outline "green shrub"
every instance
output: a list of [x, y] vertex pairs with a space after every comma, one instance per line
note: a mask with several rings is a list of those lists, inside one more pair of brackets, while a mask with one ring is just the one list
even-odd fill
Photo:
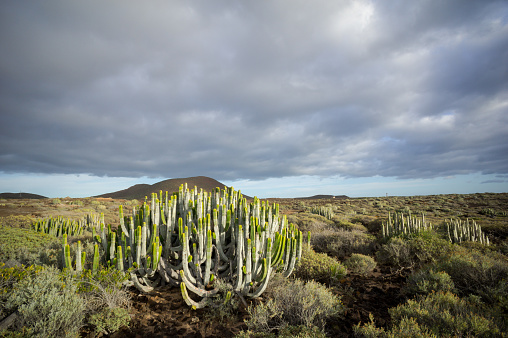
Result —
[[0, 318], [6, 317], [8, 313], [5, 308], [4, 304], [11, 294], [14, 287], [17, 283], [29, 276], [33, 276], [39, 272], [43, 267], [33, 265], [25, 267], [24, 265], [10, 267], [3, 263], [0, 263]]
[[322, 331], [316, 327], [307, 327], [303, 325], [293, 326], [290, 325], [283, 328], [276, 333], [268, 332], [253, 332], [249, 330], [245, 331], [241, 331], [238, 335], [234, 336], [237, 338], [274, 338], [278, 337], [287, 338], [325, 338], [328, 336]]
[[441, 257], [453, 251], [452, 244], [445, 240], [438, 237], [437, 233], [431, 232], [423, 232], [417, 235], [411, 235], [406, 238], [398, 237], [393, 237], [385, 244], [384, 244], [376, 254], [377, 261], [383, 264], [391, 265], [400, 268], [415, 269], [420, 267], [425, 264], [435, 262]]
[[340, 263], [334, 258], [327, 255], [327, 254], [315, 252], [312, 248], [310, 250], [307, 246], [303, 246], [301, 260], [295, 269], [294, 275], [305, 280], [315, 280], [320, 282], [333, 283], [343, 278], [347, 273], [346, 267]]
[[306, 283], [299, 279], [289, 280], [283, 278], [277, 274], [272, 277], [267, 290], [265, 293], [269, 300], [258, 305], [252, 305], [247, 309], [250, 315], [250, 319], [246, 321], [249, 330], [253, 332], [264, 332], [269, 333], [290, 326], [297, 326], [302, 325], [308, 328], [316, 327], [322, 330], [323, 329], [327, 319], [344, 311], [344, 307], [339, 298], [323, 285], [314, 281], [310, 281]]
[[455, 295], [449, 292], [439, 292], [430, 294], [416, 300], [409, 300], [405, 303], [389, 310], [390, 315], [395, 323], [399, 323], [404, 318], [414, 318], [419, 325], [428, 329], [429, 331], [438, 336], [469, 336], [478, 337], [495, 336], [500, 334], [500, 329], [483, 305], [473, 298], [467, 299], [462, 299]]
[[475, 298], [462, 299], [449, 292], [436, 292], [413, 300], [409, 300], [405, 303], [389, 310], [393, 325], [386, 331], [382, 328], [377, 328], [372, 318], [370, 322], [362, 325], [358, 324], [354, 329], [355, 335], [361, 337], [486, 337], [501, 336], [501, 327], [485, 306]]
[[362, 231], [356, 230], [345, 230], [341, 228], [329, 228], [319, 232], [313, 232], [311, 242], [315, 250], [319, 252], [324, 252], [341, 260], [349, 256], [353, 253], [357, 253], [368, 254], [372, 253], [375, 241], [375, 237]]
[[369, 256], [353, 253], [350, 258], [346, 259], [343, 263], [348, 269], [350, 271], [361, 274], [361, 275], [365, 275], [373, 271], [377, 264], [373, 258]]
[[430, 333], [426, 328], [419, 325], [415, 318], [402, 318], [400, 322], [388, 331], [385, 331], [384, 328], [377, 328], [371, 314], [369, 314], [370, 322], [362, 324], [360, 323], [353, 327], [355, 337], [375, 338], [379, 337], [394, 338], [404, 337], [411, 338], [437, 338], [435, 334]]
[[453, 255], [441, 261], [436, 265], [435, 269], [444, 271], [450, 275], [460, 295], [464, 295], [473, 294], [481, 296], [486, 302], [493, 303], [504, 304], [506, 310], [508, 310], [508, 295], [508, 288], [507, 284], [508, 278], [508, 263], [504, 260], [474, 252], [463, 252]]
[[46, 234], [36, 232], [29, 229], [8, 227], [0, 226], [0, 261], [4, 262], [13, 261], [13, 264], [19, 264], [30, 265], [43, 263], [41, 260], [41, 254], [49, 248], [60, 247], [60, 241], [54, 237]]
[[17, 310], [18, 314], [14, 324], [15, 328], [19, 330], [23, 328], [30, 330], [32, 336], [39, 337], [73, 337], [78, 335], [79, 330], [83, 323], [85, 306], [83, 300], [76, 292], [76, 286], [70, 278], [62, 278], [57, 269], [53, 267], [47, 267], [33, 275], [29, 275], [14, 286], [11, 294], [8, 298], [5, 304], [5, 308], [11, 312]]
[[118, 330], [123, 326], [128, 326], [130, 320], [130, 316], [128, 310], [123, 308], [111, 308], [105, 307], [101, 312], [95, 313], [91, 315], [88, 322], [95, 327], [95, 333], [110, 334]]
[[211, 299], [209, 306], [212, 309], [206, 313], [210, 319], [215, 320], [219, 320], [220, 322], [224, 322], [224, 320], [229, 318], [233, 318], [238, 311], [240, 304], [239, 297], [231, 297], [234, 293], [232, 284], [226, 282], [219, 278], [214, 283], [215, 288], [219, 290], [217, 295]]
[[432, 292], [446, 292], [448, 291], [453, 292], [455, 289], [454, 284], [449, 274], [443, 271], [436, 272], [432, 269], [424, 269], [414, 272], [408, 277], [406, 286], [402, 289], [402, 293], [409, 296], [430, 294]]

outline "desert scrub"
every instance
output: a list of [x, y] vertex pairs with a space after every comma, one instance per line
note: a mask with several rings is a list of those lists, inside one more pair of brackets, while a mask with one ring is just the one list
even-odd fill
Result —
[[210, 320], [217, 320], [221, 322], [225, 322], [225, 319], [236, 318], [235, 314], [238, 313], [240, 302], [239, 297], [232, 297], [234, 291], [232, 285], [221, 279], [217, 279], [214, 284], [218, 291], [217, 295], [210, 300], [209, 306], [211, 310], [207, 312], [207, 315]]
[[426, 268], [421, 270], [414, 272], [407, 278], [407, 282], [405, 286], [402, 290], [402, 293], [408, 296], [423, 295], [429, 294], [433, 292], [454, 292], [455, 288], [453, 281], [450, 276], [450, 275], [443, 271], [436, 272], [431, 268]]
[[271, 280], [266, 294], [268, 301], [264, 303], [249, 306], [248, 311], [250, 315], [250, 319], [246, 321], [249, 330], [253, 332], [264, 332], [268, 333], [283, 329], [284, 327], [302, 325], [309, 328], [316, 327], [323, 331], [327, 319], [337, 315], [343, 313], [345, 309], [339, 298], [323, 285], [314, 281], [305, 282], [299, 279], [289, 280], [283, 278], [279, 275], [275, 275]]
[[317, 231], [312, 233], [311, 243], [315, 250], [319, 252], [324, 252], [341, 260], [349, 256], [353, 253], [357, 253], [368, 254], [372, 253], [375, 241], [375, 237], [362, 231], [354, 230], [349, 231], [339, 228], [326, 228], [321, 231]]
[[40, 271], [42, 267], [33, 265], [29, 266], [15, 266], [9, 267], [4, 263], [0, 263], [0, 318], [6, 317], [8, 313], [5, 310], [4, 304], [8, 298], [11, 294], [14, 286], [22, 280], [29, 276], [33, 276]]
[[435, 264], [435, 269], [444, 271], [450, 275], [459, 294], [465, 296], [469, 294], [474, 294], [480, 296], [486, 302], [494, 304], [501, 304], [508, 311], [508, 264], [503, 256], [499, 258], [481, 254], [477, 252], [468, 252], [463, 250]]
[[4, 217], [0, 217], [0, 226], [16, 228], [22, 228], [29, 229], [31, 224], [34, 220], [34, 218], [28, 216], [18, 215], [11, 215]]
[[343, 263], [349, 271], [363, 275], [367, 275], [373, 271], [377, 264], [373, 257], [365, 255], [353, 253], [350, 258], [346, 259]]
[[129, 310], [122, 308], [108, 308], [108, 307], [97, 313], [92, 314], [87, 322], [95, 327], [95, 331], [97, 334], [101, 333], [107, 335], [113, 333], [117, 331], [124, 326], [128, 326], [130, 319]]
[[445, 240], [438, 237], [434, 231], [424, 232], [416, 235], [414, 234], [404, 237], [393, 237], [385, 244], [380, 249], [376, 254], [377, 261], [382, 264], [387, 264], [400, 269], [417, 269], [425, 264], [435, 262], [441, 257], [453, 251], [452, 244]]
[[83, 322], [85, 305], [83, 300], [76, 292], [77, 288], [72, 279], [63, 277], [55, 267], [46, 267], [38, 272], [34, 275], [29, 275], [14, 286], [11, 294], [8, 298], [5, 304], [5, 309], [11, 312], [17, 310], [18, 314], [14, 324], [15, 329], [20, 330], [23, 328], [30, 330], [31, 336], [38, 337], [73, 337], [77, 336]]
[[277, 333], [269, 332], [254, 332], [249, 330], [241, 332], [234, 337], [236, 338], [325, 338], [328, 336], [322, 331], [316, 327], [308, 327], [303, 325], [293, 326], [289, 325], [281, 329]]
[[476, 337], [494, 337], [501, 336], [503, 331], [501, 325], [484, 305], [474, 297], [461, 298], [449, 292], [437, 292], [413, 300], [409, 300], [405, 303], [389, 310], [392, 321], [392, 327], [387, 331], [382, 328], [376, 328], [372, 318], [370, 323], [362, 325], [357, 325], [354, 329], [356, 336], [363, 337]]
[[0, 226], [0, 261], [4, 262], [15, 261], [15, 264], [20, 264], [31, 265], [37, 263], [39, 263], [40, 253], [49, 247], [53, 247], [58, 245], [59, 241], [50, 235], [35, 232], [29, 229], [8, 227]]
[[483, 304], [474, 298], [461, 298], [449, 292], [437, 292], [415, 300], [409, 300], [405, 303], [389, 310], [390, 316], [394, 322], [399, 322], [404, 318], [415, 318], [419, 325], [424, 327], [434, 334], [441, 337], [446, 336], [469, 336], [478, 337], [495, 336], [500, 334], [500, 330], [498, 325]]
[[347, 268], [335, 259], [336, 258], [331, 257], [324, 253], [317, 253], [311, 247], [310, 250], [307, 246], [303, 246], [301, 261], [295, 270], [294, 275], [305, 280], [315, 280], [320, 282], [333, 283], [338, 281], [347, 275]]

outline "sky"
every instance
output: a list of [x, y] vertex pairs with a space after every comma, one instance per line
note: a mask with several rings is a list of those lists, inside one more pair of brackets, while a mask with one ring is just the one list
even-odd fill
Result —
[[508, 192], [508, 1], [464, 0], [374, 1], [365, 0], [181, 1], [26, 1], [4, 0], [0, 6], [0, 192], [29, 192], [51, 197], [84, 197], [117, 191], [139, 183], [152, 184], [165, 179], [206, 175], [241, 190], [244, 194], [261, 197], [299, 197], [323, 194], [355, 196], [416, 195], [489, 192]]

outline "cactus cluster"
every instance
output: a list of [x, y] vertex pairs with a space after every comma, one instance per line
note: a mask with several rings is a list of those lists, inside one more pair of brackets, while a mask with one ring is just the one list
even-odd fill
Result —
[[388, 220], [382, 223], [382, 234], [383, 238], [387, 238], [398, 235], [405, 235], [417, 233], [428, 230], [432, 229], [432, 224], [426, 222], [424, 213], [421, 214], [421, 218], [414, 216], [410, 213], [406, 216], [402, 213], [395, 213], [392, 218], [391, 213], [388, 213]]
[[[214, 280], [220, 278], [231, 285], [234, 292], [242, 297], [257, 297], [263, 293], [273, 272], [277, 270], [288, 276], [292, 273], [296, 262], [301, 258], [302, 246], [302, 233], [292, 224], [288, 224], [287, 217], [279, 215], [279, 206], [255, 198], [249, 203], [238, 190], [217, 188], [210, 193], [195, 189], [189, 190], [186, 185], [181, 185], [178, 193], [171, 195], [167, 193], [152, 194], [139, 209], [133, 208], [132, 215], [124, 215], [122, 206], [119, 207], [120, 225], [116, 231], [101, 223], [99, 227], [92, 227], [95, 246], [93, 269], [101, 262], [130, 273], [131, 283], [143, 292], [149, 292], [156, 286], [167, 283], [181, 288], [182, 295], [187, 304], [193, 308], [201, 308], [207, 305], [209, 299], [219, 291], [214, 287]], [[69, 247], [64, 245], [64, 267], [73, 268]], [[84, 258], [80, 262], [81, 266], [85, 265]], [[191, 299], [189, 291], [195, 295]], [[76, 254], [76, 271], [78, 258]]]
[[67, 219], [60, 216], [55, 218], [51, 217], [33, 222], [31, 226], [33, 230], [52, 235], [56, 237], [60, 237], [66, 234], [69, 236], [76, 236], [83, 235], [84, 231], [89, 230], [93, 227], [97, 227], [101, 222], [104, 223], [104, 215], [88, 214], [81, 219], [76, 221], [76, 220]]
[[334, 212], [332, 207], [328, 206], [315, 206], [310, 209], [311, 214], [312, 213], [315, 214], [320, 215], [328, 219], [332, 219], [334, 216]]
[[490, 245], [489, 239], [482, 230], [480, 225], [479, 225], [473, 220], [466, 219], [465, 223], [459, 219], [450, 219], [445, 221], [447, 227], [447, 231], [449, 239], [452, 243], [460, 243], [465, 241], [480, 242], [481, 244]]

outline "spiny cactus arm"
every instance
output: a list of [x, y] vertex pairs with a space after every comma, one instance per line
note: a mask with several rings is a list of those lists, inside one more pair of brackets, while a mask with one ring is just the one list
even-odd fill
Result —
[[250, 290], [252, 279], [252, 242], [250, 238], [248, 238], [246, 248], [247, 246], [247, 252], [245, 266], [245, 275], [244, 286], [242, 292], [242, 294], [246, 295]]
[[145, 222], [143, 222], [143, 224], [141, 228], [141, 260], [147, 259], [146, 258], [146, 254], [147, 236], [147, 226]]
[[95, 274], [98, 270], [100, 258], [99, 253], [99, 249], [98, 244], [95, 244], [94, 247], [94, 252], [92, 268], [92, 273]]
[[188, 289], [195, 294], [201, 297], [210, 297], [216, 294], [217, 294], [218, 290], [217, 288], [214, 288], [210, 290], [206, 290], [206, 289], [200, 287], [196, 287], [191, 281], [187, 279], [183, 270], [180, 270], [180, 275], [182, 282], [182, 284], [185, 284]]
[[144, 293], [150, 293], [152, 290], [153, 292], [153, 287], [149, 286], [142, 285], [139, 281], [137, 275], [133, 272], [130, 273], [131, 280], [136, 288], [141, 292]]
[[81, 272], [82, 270], [82, 260], [81, 241], [78, 241], [77, 243], [76, 256], [76, 270], [77, 272]]
[[121, 229], [123, 233], [124, 233], [126, 237], [129, 237], [129, 232], [125, 226], [124, 222], [124, 218], [123, 207], [121, 204], [119, 207], [119, 217]]
[[67, 244], [65, 245], [64, 254], [65, 268], [70, 269], [68, 270], [73, 270], [72, 266], [72, 262], [70, 254], [70, 248], [69, 244]]
[[243, 241], [244, 237], [242, 234], [242, 226], [238, 224], [238, 232], [236, 250], [236, 267], [237, 277], [236, 282], [233, 290], [238, 291], [238, 292], [242, 290], [243, 282], [243, 273], [242, 269], [243, 263], [243, 255], [244, 251], [243, 246]]
[[119, 271], [124, 271], [124, 264], [122, 250], [122, 246], [118, 246], [117, 249], [116, 254], [116, 258], [117, 266], [116, 266]]
[[230, 261], [229, 260], [229, 259], [225, 253], [224, 250], [223, 245], [224, 243], [222, 238], [225, 236], [220, 235], [221, 233], [218, 224], [214, 222], [213, 227], [214, 227], [214, 231], [216, 235], [215, 241], [215, 245], [217, 249], [221, 259], [222, 260], [226, 262]]
[[286, 278], [290, 276], [295, 266], [296, 261], [297, 257], [297, 253], [299, 244], [299, 241], [295, 238], [288, 239], [289, 242], [290, 240], [291, 246], [291, 253], [289, 257], [289, 263], [286, 270], [283, 272], [283, 276]]
[[[264, 267], [262, 277], [264, 277], [261, 281], [261, 283], [256, 290], [252, 293], [247, 294], [248, 297], [253, 298], [259, 297], [266, 289], [267, 286], [271, 275], [272, 270], [271, 263], [271, 254], [268, 254], [270, 252], [267, 252], [267, 257], [267, 258], [262, 259], [264, 260], [263, 265]], [[270, 249], [271, 245], [269, 244], [267, 248], [267, 251], [271, 250]]]
[[206, 253], [205, 271], [203, 280], [204, 284], [208, 284], [210, 280], [211, 269], [212, 259], [212, 235], [211, 230], [208, 230], [207, 236]]
[[173, 269], [169, 266], [168, 262], [163, 256], [162, 258], [161, 256], [159, 273], [161, 276], [165, 281], [173, 286], [177, 286], [180, 284], [181, 280], [180, 274], [177, 270]]
[[111, 233], [110, 236], [110, 242], [109, 259], [112, 260], [116, 257], [115, 248], [116, 250], [116, 235], [115, 233]]
[[208, 302], [208, 298], [204, 298], [199, 302], [197, 302], [193, 300], [189, 297], [185, 283], [180, 283], [181, 293], [182, 293], [182, 297], [187, 304], [188, 305], [194, 310], [199, 309], [206, 307], [206, 306]]
[[196, 283], [196, 279], [193, 277], [189, 268], [189, 264], [190, 264], [192, 260], [192, 256], [189, 255], [189, 251], [188, 247], [189, 243], [188, 242], [188, 238], [186, 232], [183, 232], [182, 235], [183, 244], [182, 257], [182, 268], [184, 272], [186, 277], [193, 283]]

